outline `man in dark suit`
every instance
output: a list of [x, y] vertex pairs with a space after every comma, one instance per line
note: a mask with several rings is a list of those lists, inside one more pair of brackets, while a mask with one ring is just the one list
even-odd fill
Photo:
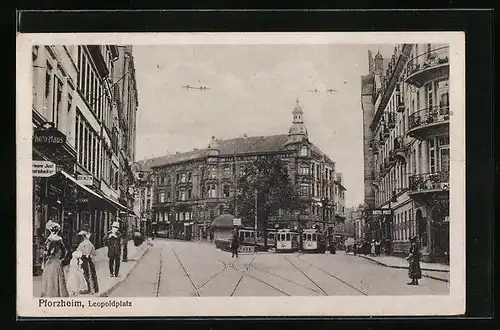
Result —
[[119, 222], [115, 221], [112, 225], [111, 229], [106, 235], [103, 239], [104, 244], [108, 247], [109, 269], [111, 277], [119, 277], [119, 273], [121, 252], [121, 233], [118, 231], [119, 227]]

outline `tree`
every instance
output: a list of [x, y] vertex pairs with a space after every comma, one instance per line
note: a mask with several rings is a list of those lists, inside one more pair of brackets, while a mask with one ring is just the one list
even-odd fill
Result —
[[256, 201], [257, 203], [257, 224], [258, 228], [262, 228], [264, 235], [264, 245], [267, 249], [267, 225], [269, 216], [275, 213], [280, 209], [285, 210], [290, 210], [294, 208], [298, 205], [298, 195], [296, 187], [293, 185], [288, 175], [286, 167], [278, 156], [260, 156], [252, 163], [247, 164], [242, 174], [237, 179], [238, 184], [237, 193], [230, 201], [230, 208], [233, 213], [237, 205], [238, 215], [242, 217], [243, 225], [254, 227]]

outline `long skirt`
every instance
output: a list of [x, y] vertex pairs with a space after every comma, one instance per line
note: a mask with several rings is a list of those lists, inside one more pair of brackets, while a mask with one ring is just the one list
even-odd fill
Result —
[[71, 265], [68, 273], [67, 282], [68, 293], [69, 291], [70, 295], [77, 295], [86, 293], [88, 289], [88, 286], [85, 278], [82, 271], [76, 267], [71, 267]]
[[45, 264], [42, 276], [42, 288], [41, 297], [69, 297], [68, 293], [61, 259], [57, 258], [51, 258]]
[[409, 268], [408, 275], [410, 279], [421, 279], [422, 275], [421, 272], [420, 263], [417, 261], [413, 261], [412, 259], [409, 264]]
[[96, 272], [95, 267], [95, 265], [90, 257], [85, 257], [85, 256], [81, 258], [83, 262], [82, 264], [82, 268], [84, 272], [84, 276], [87, 283], [88, 292], [91, 294], [98, 293], [99, 291], [98, 281]]

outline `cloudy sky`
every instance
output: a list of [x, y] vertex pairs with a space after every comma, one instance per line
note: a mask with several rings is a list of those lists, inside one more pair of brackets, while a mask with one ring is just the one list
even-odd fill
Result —
[[[375, 53], [379, 50], [385, 56], [392, 55], [393, 45], [326, 45], [188, 45], [134, 46], [134, 54], [139, 100], [137, 131], [137, 160], [206, 147], [212, 135], [222, 139], [242, 136], [245, 132], [248, 136], [286, 134], [292, 122], [292, 110], [298, 97], [304, 111], [304, 121], [308, 130], [310, 140], [331, 157], [336, 163], [336, 170], [343, 173], [347, 194], [346, 206], [358, 205], [363, 199], [362, 112], [360, 98], [360, 77], [368, 71], [368, 48]], [[187, 84], [194, 86], [208, 86], [210, 91], [186, 90], [180, 86]], [[325, 90], [331, 87], [339, 92], [329, 94]], [[315, 95], [308, 91], [316, 88], [322, 91]]]

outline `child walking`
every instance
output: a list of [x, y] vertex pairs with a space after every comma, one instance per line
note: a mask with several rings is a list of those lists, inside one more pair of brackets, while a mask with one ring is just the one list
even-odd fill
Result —
[[87, 283], [84, 276], [82, 265], [83, 264], [81, 251], [76, 250], [72, 254], [72, 258], [70, 262], [68, 277], [67, 282], [67, 288], [70, 295], [74, 296], [87, 293], [88, 291]]

